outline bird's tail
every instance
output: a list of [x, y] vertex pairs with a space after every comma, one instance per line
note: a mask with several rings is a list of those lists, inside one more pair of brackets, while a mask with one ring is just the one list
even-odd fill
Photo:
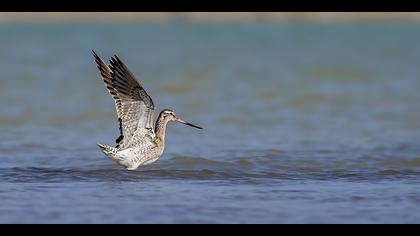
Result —
[[106, 155], [111, 156], [117, 153], [117, 148], [112, 147], [107, 145], [97, 143], [99, 144], [97, 144], [98, 146]]

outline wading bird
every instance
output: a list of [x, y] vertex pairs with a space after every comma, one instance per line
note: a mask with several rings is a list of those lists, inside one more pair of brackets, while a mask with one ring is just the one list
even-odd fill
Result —
[[93, 50], [93, 54], [102, 78], [106, 87], [114, 100], [119, 123], [120, 135], [116, 140], [117, 145], [114, 147], [102, 144], [98, 144], [103, 153], [111, 159], [123, 166], [128, 170], [134, 170], [143, 165], [149, 164], [156, 161], [163, 154], [165, 143], [165, 135], [166, 127], [169, 121], [175, 121], [181, 123], [200, 129], [202, 128], [187, 122], [177, 117], [172, 110], [168, 109], [161, 110], [154, 127], [153, 122], [154, 105], [151, 98], [128, 69], [116, 55], [111, 58], [109, 67]]

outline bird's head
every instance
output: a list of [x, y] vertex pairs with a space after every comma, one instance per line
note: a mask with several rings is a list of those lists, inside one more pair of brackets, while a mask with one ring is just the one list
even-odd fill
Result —
[[163, 110], [162, 110], [160, 115], [163, 120], [168, 121], [173, 121], [177, 122], [194, 127], [194, 128], [203, 129], [203, 128], [185, 121], [179, 118], [175, 115], [174, 111], [173, 111], [169, 109], [165, 109]]

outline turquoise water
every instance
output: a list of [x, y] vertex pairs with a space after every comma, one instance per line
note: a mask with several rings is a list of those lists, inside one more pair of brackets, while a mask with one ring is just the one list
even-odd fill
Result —
[[[420, 218], [420, 70], [420, 23], [398, 22], [319, 23], [287, 22], [200, 23], [173, 22], [125, 23], [0, 23], [0, 108], [0, 200], [0, 223], [420, 223]], [[204, 127], [202, 131], [178, 124], [169, 124], [165, 154], [154, 164], [128, 172], [105, 157], [95, 143], [113, 144], [119, 133], [113, 102], [103, 85], [91, 53], [93, 48], [104, 60], [117, 53], [151, 95], [158, 110], [170, 107], [180, 117]]]

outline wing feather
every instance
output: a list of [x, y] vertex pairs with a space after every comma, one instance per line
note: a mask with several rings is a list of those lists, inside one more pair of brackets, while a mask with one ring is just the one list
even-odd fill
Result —
[[102, 78], [106, 87], [114, 99], [118, 118], [120, 122], [120, 137], [116, 140], [118, 144], [117, 147], [126, 147], [130, 144], [130, 140], [133, 138], [134, 134], [148, 136], [153, 132], [153, 121], [154, 105], [151, 98], [129, 70], [119, 58], [115, 55], [111, 58], [109, 67], [104, 63], [95, 52], [93, 52]]

